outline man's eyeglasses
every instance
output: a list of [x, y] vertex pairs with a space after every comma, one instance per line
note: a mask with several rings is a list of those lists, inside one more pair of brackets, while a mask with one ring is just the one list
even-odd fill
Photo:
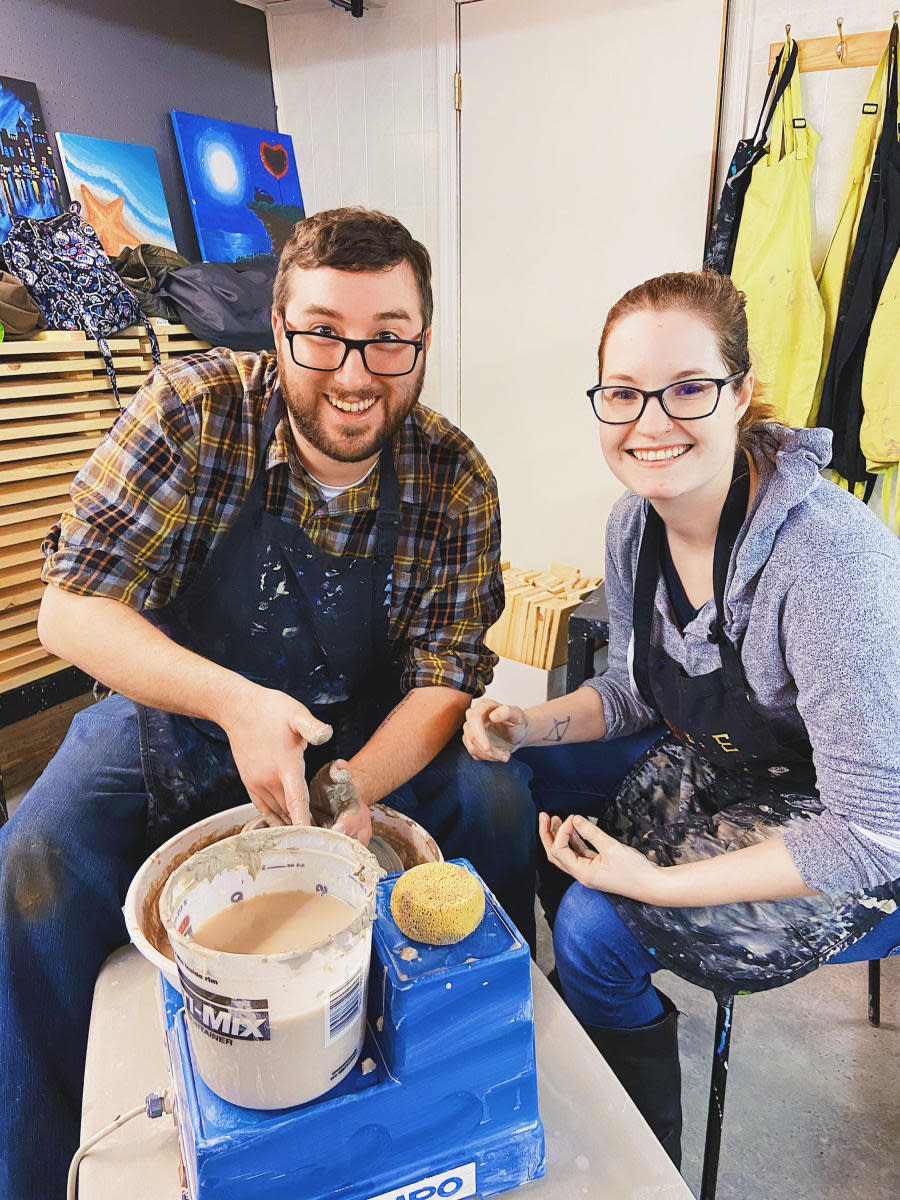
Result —
[[364, 367], [369, 374], [383, 376], [402, 376], [411, 373], [424, 346], [424, 329], [416, 340], [408, 340], [392, 337], [388, 339], [349, 339], [337, 335], [290, 329], [284, 325], [284, 334], [289, 343], [292, 359], [297, 365], [306, 369], [331, 372], [338, 371], [344, 364], [351, 351], [358, 350]]
[[722, 379], [704, 378], [686, 379], [651, 392], [625, 385], [596, 385], [586, 392], [598, 421], [609, 424], [623, 424], [639, 421], [651, 397], [658, 399], [664, 412], [673, 419], [681, 421], [701, 419], [712, 414], [718, 405], [722, 388], [748, 374], [745, 369]]

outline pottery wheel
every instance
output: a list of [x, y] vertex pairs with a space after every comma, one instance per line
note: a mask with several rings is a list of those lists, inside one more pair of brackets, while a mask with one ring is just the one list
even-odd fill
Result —
[[405, 870], [403, 863], [397, 853], [379, 836], [373, 834], [368, 844], [368, 849], [376, 858], [380, 866], [390, 874], [401, 873]]
[[[373, 835], [369, 841], [368, 848], [383, 869], [390, 874], [402, 873], [405, 869], [404, 863], [396, 852], [379, 835]], [[241, 831], [244, 832], [265, 827], [267, 823], [264, 816], [256, 816], [245, 824]]]

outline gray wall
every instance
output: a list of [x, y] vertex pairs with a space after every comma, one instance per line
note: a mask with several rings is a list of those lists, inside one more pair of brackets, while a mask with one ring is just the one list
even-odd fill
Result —
[[54, 136], [59, 131], [152, 145], [156, 151], [176, 242], [181, 252], [193, 260], [200, 257], [168, 109], [174, 108], [274, 130], [276, 119], [264, 13], [227, 0], [0, 0], [0, 74], [35, 82], [54, 147], [62, 188], [65, 184]]

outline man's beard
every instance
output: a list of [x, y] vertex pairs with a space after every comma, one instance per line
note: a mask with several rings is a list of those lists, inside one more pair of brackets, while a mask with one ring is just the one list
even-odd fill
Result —
[[[323, 389], [315, 387], [305, 390], [286, 378], [279, 365], [279, 383], [294, 429], [313, 447], [333, 460], [347, 463], [363, 461], [371, 457], [392, 440], [418, 401], [424, 382], [424, 353], [413, 375], [384, 380], [387, 387], [376, 385], [350, 392], [334, 387]], [[330, 403], [321, 394], [325, 390], [336, 400], [353, 403], [374, 399], [381, 405], [381, 423], [375, 427], [348, 427], [338, 437], [320, 420], [319, 403]]]

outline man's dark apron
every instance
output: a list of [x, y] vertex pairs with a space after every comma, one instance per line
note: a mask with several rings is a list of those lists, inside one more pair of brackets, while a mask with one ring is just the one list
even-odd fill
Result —
[[[265, 511], [267, 476], [290, 469], [286, 463], [265, 471], [265, 454], [283, 409], [279, 389], [274, 390], [262, 423], [257, 474], [233, 524], [208, 556], [197, 577], [167, 605], [144, 614], [178, 644], [257, 683], [289, 694], [335, 728], [334, 737], [322, 748], [310, 748], [305, 758], [326, 761], [355, 754], [399, 696], [398, 674], [391, 658], [388, 617], [400, 517], [399, 485], [389, 445], [380, 453], [374, 558], [331, 555], [315, 545], [298, 526]], [[247, 800], [224, 731], [214, 724], [140, 705], [141, 757], [149, 797], [148, 838], [153, 846], [198, 819]]]
[[[779, 728], [754, 705], [737, 651], [723, 632], [725, 582], [734, 542], [746, 515], [750, 484], [742, 454], [720, 520], [714, 559], [715, 635], [723, 665], [709, 674], [692, 677], [650, 641], [664, 525], [651, 505], [649, 509], [638, 561], [634, 597], [634, 679], [641, 696], [659, 711], [671, 731], [645, 753], [624, 779], [603, 828], [664, 866], [699, 860], [766, 840], [821, 813], [809, 740]], [[880, 905], [900, 895], [898, 882], [850, 894], [688, 908], [654, 906], [615, 896], [609, 897], [637, 938], [669, 969], [723, 997], [780, 986], [807, 973], [872, 929], [886, 913]]]

